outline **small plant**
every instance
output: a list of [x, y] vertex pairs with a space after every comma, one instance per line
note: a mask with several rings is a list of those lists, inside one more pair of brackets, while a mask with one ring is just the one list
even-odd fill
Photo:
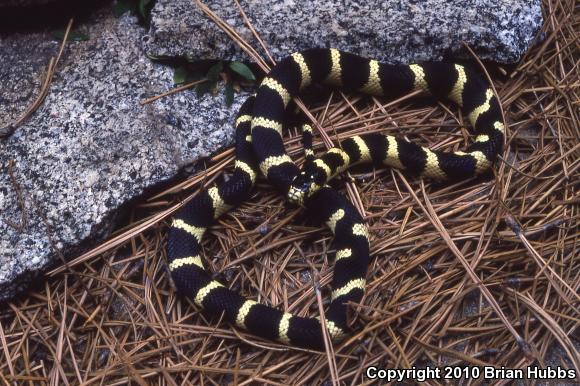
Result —
[[[67, 41], [69, 42], [73, 41], [74, 42], [85, 41], [89, 40], [89, 36], [86, 34], [82, 32], [75, 30], [70, 30], [69, 33], [67, 37]], [[56, 40], [61, 42], [64, 38], [65, 34], [65, 29], [58, 29], [60, 30], [55, 30], [51, 32], [52, 37]]]
[[148, 21], [150, 11], [154, 4], [154, 0], [117, 0], [113, 5], [113, 12], [116, 17], [120, 17], [122, 15], [127, 12], [131, 12], [137, 15], [143, 21]]
[[[173, 81], [175, 85], [182, 85], [196, 82], [196, 95], [200, 97], [210, 92], [216, 95], [220, 78], [224, 81], [224, 96], [226, 105], [231, 106], [234, 99], [234, 93], [244, 86], [253, 86], [257, 80], [252, 69], [244, 63], [239, 61], [207, 60], [198, 60], [186, 57], [149, 56], [150, 60], [174, 67]], [[129, 12], [138, 16], [142, 23], [148, 24], [151, 10], [156, 0], [117, 0], [113, 5], [113, 13], [117, 17]]]
[[221, 61], [196, 61], [192, 62], [188, 61], [180, 65], [175, 68], [173, 80], [175, 85], [180, 85], [195, 82], [199, 82], [196, 87], [196, 93], [199, 98], [209, 92], [217, 93], [219, 79], [225, 81], [224, 92], [225, 104], [229, 106], [233, 103], [234, 97], [234, 92], [239, 90], [241, 86], [253, 86], [256, 81], [256, 77], [250, 67], [242, 62], [236, 61]]

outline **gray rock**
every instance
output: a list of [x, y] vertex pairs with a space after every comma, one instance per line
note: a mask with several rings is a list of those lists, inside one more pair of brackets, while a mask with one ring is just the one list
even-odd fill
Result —
[[[464, 53], [462, 43], [467, 43], [482, 58], [508, 63], [517, 61], [533, 41], [534, 35], [542, 23], [540, 0], [466, 0], [454, 2], [443, 0], [408, 1], [396, 0], [357, 0], [345, 1], [323, 0], [308, 1], [288, 0], [254, 0], [241, 2], [243, 9], [276, 60], [292, 52], [314, 47], [332, 47], [390, 62], [410, 62], [442, 59], [444, 55]], [[152, 55], [186, 56], [197, 58], [249, 59], [234, 42], [199, 11], [193, 0], [158, 0], [152, 11], [151, 27], [145, 43], [148, 53]], [[260, 47], [246, 26], [235, 4], [228, 0], [215, 0], [203, 2], [256, 48]]]
[[[247, 94], [237, 94], [233, 107], [225, 107], [223, 94], [198, 98], [189, 90], [141, 107], [140, 100], [168, 90], [173, 86], [172, 69], [152, 63], [145, 55], [140, 42], [145, 32], [131, 16], [114, 19], [108, 6], [106, 11], [99, 11], [88, 24], [76, 28], [90, 36], [88, 41], [68, 43], [46, 99], [40, 108], [7, 139], [0, 139], [0, 300], [10, 299], [16, 291], [49, 265], [59, 260], [59, 256], [73, 256], [108, 234], [120, 206], [141, 194], [144, 190], [176, 175], [183, 165], [212, 153], [230, 143], [232, 139], [234, 116]], [[16, 34], [0, 37], [0, 128], [17, 118], [35, 98], [41, 86], [41, 79], [50, 58], [55, 55], [59, 44], [47, 34]], [[12, 178], [8, 170], [13, 161]]]
[[[34, 100], [40, 90], [45, 71], [51, 57], [56, 56], [60, 44], [47, 36], [39, 34], [9, 36], [4, 38], [0, 37], [0, 77], [1, 81], [0, 96], [0, 129], [18, 118]], [[26, 39], [26, 44], [21, 43]]]

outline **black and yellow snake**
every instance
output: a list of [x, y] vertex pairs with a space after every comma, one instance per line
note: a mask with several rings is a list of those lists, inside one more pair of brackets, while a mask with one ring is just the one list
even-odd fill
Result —
[[[438, 180], [465, 179], [489, 171], [496, 157], [502, 150], [504, 139], [504, 126], [498, 101], [489, 85], [475, 72], [459, 64], [440, 62], [405, 65], [389, 65], [333, 49], [313, 49], [295, 53], [279, 62], [262, 81], [255, 96], [248, 99], [240, 109], [236, 122], [236, 161], [233, 175], [228, 181], [201, 192], [177, 213], [171, 225], [168, 243], [169, 268], [179, 292], [212, 313], [225, 316], [228, 321], [259, 336], [293, 345], [319, 349], [323, 347], [323, 331], [319, 318], [302, 318], [249, 300], [215, 280], [205, 268], [201, 253], [201, 237], [215, 219], [247, 198], [259, 171], [293, 203], [304, 205], [318, 221], [325, 222], [334, 234], [336, 251], [331, 302], [324, 316], [325, 326], [332, 340], [339, 340], [348, 334], [346, 302], [360, 302], [364, 292], [369, 254], [368, 232], [365, 223], [352, 204], [326, 184], [328, 180], [355, 164], [368, 163], [391, 166], [415, 174]], [[475, 142], [463, 152], [434, 151], [403, 139], [381, 134], [367, 134], [348, 138], [319, 158], [309, 155], [302, 172], [285, 152], [282, 137], [283, 120], [290, 100], [314, 82], [329, 85], [347, 91], [394, 98], [419, 90], [456, 103], [467, 116], [476, 133]]]

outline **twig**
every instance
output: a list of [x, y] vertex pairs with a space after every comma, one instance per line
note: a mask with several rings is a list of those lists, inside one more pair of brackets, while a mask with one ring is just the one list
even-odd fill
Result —
[[48, 93], [51, 82], [58, 64], [62, 55], [64, 48], [66, 42], [74, 20], [71, 18], [68, 23], [60, 48], [56, 57], [51, 58], [48, 65], [44, 81], [41, 87], [40, 93], [34, 101], [17, 120], [0, 129], [0, 138], [8, 137], [27, 119], [34, 113], [43, 102]]
[[181, 86], [177, 87], [165, 92], [160, 94], [141, 101], [140, 104], [141, 105], [149, 104], [150, 103], [166, 96], [172, 95], [179, 92], [192, 87], [196, 85], [204, 82], [208, 80], [206, 79], [202, 79], [200, 80], [194, 81]]
[[521, 227], [511, 215], [507, 215], [505, 219], [506, 223], [512, 230], [517, 237], [518, 237], [540, 268], [542, 273], [544, 273], [561, 297], [580, 315], [580, 311], [574, 305], [574, 301], [568, 298], [565, 291], [560, 286], [560, 284], [564, 286], [575, 299], [576, 302], [580, 302], [580, 297], [577, 292], [568, 285], [548, 264], [531, 245], [522, 231]]

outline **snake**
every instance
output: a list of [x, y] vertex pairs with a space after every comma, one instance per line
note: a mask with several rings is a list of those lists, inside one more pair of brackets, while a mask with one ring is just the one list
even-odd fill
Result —
[[[235, 122], [235, 160], [233, 173], [229, 179], [202, 191], [176, 212], [169, 230], [167, 249], [169, 271], [179, 294], [190, 299], [198, 306], [257, 336], [291, 346], [321, 350], [330, 342], [339, 342], [352, 333], [347, 316], [349, 305], [360, 303], [364, 295], [369, 258], [369, 232], [364, 220], [352, 203], [328, 184], [331, 179], [354, 165], [367, 164], [397, 168], [406, 173], [439, 181], [463, 180], [489, 173], [503, 148], [505, 131], [499, 100], [484, 77], [466, 65], [450, 62], [438, 61], [413, 64], [389, 64], [335, 49], [314, 48], [292, 54], [278, 62], [264, 77], [253, 96], [248, 97], [239, 110]], [[291, 203], [303, 206], [314, 222], [326, 224], [333, 234], [334, 266], [330, 304], [321, 315], [310, 317], [291, 314], [268, 304], [258, 303], [229, 288], [213, 277], [202, 257], [202, 237], [216, 219], [249, 198], [259, 173]], [[346, 138], [317, 158], [306, 145], [306, 160], [300, 169], [285, 151], [282, 134], [290, 102], [314, 84], [333, 87], [348, 93], [359, 93], [392, 99], [402, 97], [418, 90], [458, 105], [473, 129], [475, 140], [463, 151], [448, 151], [432, 150], [403, 138], [379, 133], [367, 133]], [[303, 124], [306, 140], [313, 127]]]

